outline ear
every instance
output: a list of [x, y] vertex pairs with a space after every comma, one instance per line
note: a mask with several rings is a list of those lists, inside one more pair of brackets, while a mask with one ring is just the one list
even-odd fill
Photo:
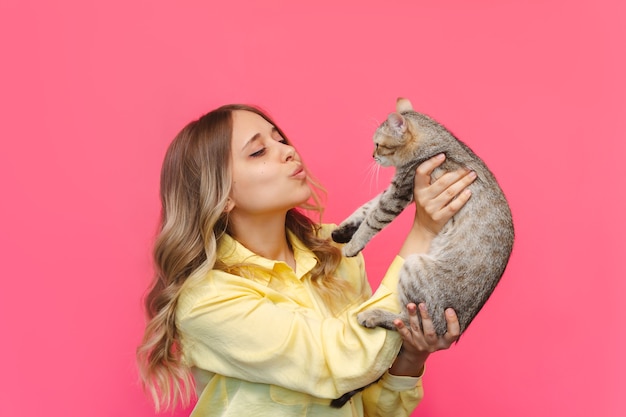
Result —
[[398, 113], [390, 113], [387, 119], [389, 127], [393, 129], [393, 131], [399, 134], [403, 134], [407, 129], [406, 121], [403, 116]]
[[413, 108], [411, 102], [407, 99], [401, 97], [397, 99], [396, 107], [396, 111], [399, 113], [411, 111], [413, 111]]
[[233, 200], [229, 197], [228, 197], [225, 208], [224, 209], [224, 213], [229, 213], [235, 206], [235, 204]]

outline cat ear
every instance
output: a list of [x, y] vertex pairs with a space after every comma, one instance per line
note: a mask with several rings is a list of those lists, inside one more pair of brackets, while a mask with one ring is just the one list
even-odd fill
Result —
[[398, 113], [390, 113], [387, 119], [389, 127], [390, 127], [396, 132], [400, 134], [403, 134], [406, 130], [407, 128], [405, 120], [403, 116]]
[[396, 107], [396, 111], [399, 113], [411, 111], [413, 111], [413, 108], [411, 102], [407, 99], [401, 97], [397, 99]]

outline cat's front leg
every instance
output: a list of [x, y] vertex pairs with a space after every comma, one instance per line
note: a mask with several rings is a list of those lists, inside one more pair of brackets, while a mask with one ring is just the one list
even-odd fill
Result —
[[[382, 193], [377, 196], [360, 207], [356, 210], [346, 219], [331, 233], [332, 240], [338, 243], [345, 243], [350, 242], [354, 234], [368, 214], [372, 207], [379, 203], [378, 202]], [[353, 257], [358, 251], [352, 255]]]
[[366, 245], [369, 241], [379, 230], [375, 230], [370, 227], [366, 224], [362, 222], [355, 230], [353, 235], [350, 241], [342, 248], [342, 252], [344, 256], [348, 257], [352, 257], [357, 255]]
[[381, 193], [374, 204], [369, 209], [366, 215], [348, 243], [342, 249], [344, 255], [348, 257], [354, 256], [362, 250], [372, 238], [391, 222], [406, 206], [409, 202], [394, 197], [394, 188], [390, 188]]
[[371, 206], [365, 218], [355, 232], [349, 243], [344, 246], [343, 251], [344, 255], [349, 257], [354, 256], [361, 251], [372, 238], [391, 222], [410, 204], [413, 199], [413, 179], [401, 177], [398, 179], [394, 178], [391, 185], [377, 197], [376, 204]]

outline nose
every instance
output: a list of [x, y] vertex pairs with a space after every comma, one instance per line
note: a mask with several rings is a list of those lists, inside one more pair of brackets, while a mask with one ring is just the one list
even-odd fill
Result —
[[294, 159], [296, 154], [295, 149], [292, 145], [285, 144], [283, 156], [284, 161], [290, 161]]

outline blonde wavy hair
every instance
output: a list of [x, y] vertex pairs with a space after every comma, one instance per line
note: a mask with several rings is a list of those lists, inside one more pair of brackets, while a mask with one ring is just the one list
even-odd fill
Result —
[[[137, 350], [137, 357], [142, 383], [153, 399], [157, 411], [174, 407], [179, 404], [188, 405], [194, 392], [194, 382], [189, 368], [183, 363], [180, 337], [175, 318], [178, 299], [184, 286], [204, 277], [208, 271], [215, 268], [235, 272], [240, 268], [221, 264], [216, 257], [217, 242], [221, 235], [228, 232], [228, 219], [224, 209], [231, 189], [231, 161], [232, 111], [243, 110], [258, 114], [277, 128], [282, 137], [290, 143], [283, 131], [262, 110], [251, 106], [235, 104], [223, 106], [210, 112], [185, 126], [172, 142], [165, 155], [160, 178], [161, 218], [153, 252], [155, 273], [153, 282], [145, 299], [147, 322], [142, 343]], [[311, 200], [301, 208], [293, 208], [287, 213], [286, 227], [314, 252], [319, 261], [311, 274], [317, 289], [330, 305], [339, 300], [346, 289], [344, 282], [333, 276], [341, 260], [341, 251], [328, 240], [318, 237], [322, 211], [321, 198], [324, 194], [323, 188], [309, 175], [309, 184], [314, 192]], [[319, 222], [314, 222], [305, 212], [319, 214]]]

